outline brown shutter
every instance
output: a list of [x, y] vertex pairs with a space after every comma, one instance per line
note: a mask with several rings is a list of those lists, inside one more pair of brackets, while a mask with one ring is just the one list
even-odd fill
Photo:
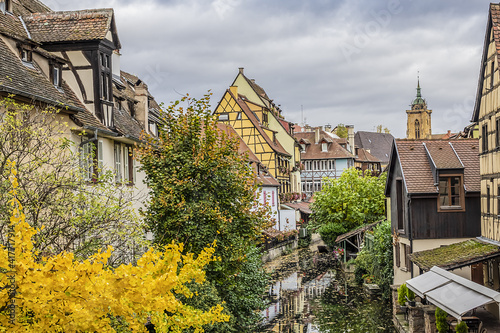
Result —
[[395, 254], [395, 263], [396, 267], [400, 267], [400, 246], [399, 242], [397, 242], [394, 244]]

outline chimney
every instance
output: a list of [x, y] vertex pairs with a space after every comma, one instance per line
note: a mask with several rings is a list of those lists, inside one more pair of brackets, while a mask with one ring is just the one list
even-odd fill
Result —
[[304, 130], [306, 132], [310, 132], [311, 130], [311, 129], [310, 125], [306, 124], [305, 123]]
[[346, 125], [345, 127], [347, 128], [348, 134], [348, 140], [349, 148], [348, 150], [352, 153], [353, 153], [354, 145], [355, 145], [354, 138], [354, 126], [352, 125]]
[[143, 130], [148, 131], [148, 126], [149, 126], [148, 122], [149, 106], [149, 95], [146, 84], [144, 83], [135, 86], [135, 98], [139, 102], [136, 104], [135, 117], [143, 126]]
[[230, 86], [230, 88], [229, 89], [232, 94], [237, 98], [238, 98], [238, 87], [236, 86]]
[[332, 126], [329, 124], [328, 124], [324, 126], [325, 131], [331, 133]]
[[320, 132], [322, 128], [323, 127], [319, 126], [314, 128], [315, 136], [315, 143], [318, 144], [320, 140]]
[[244, 69], [245, 68], [241, 67], [239, 69], [239, 74], [244, 74]]

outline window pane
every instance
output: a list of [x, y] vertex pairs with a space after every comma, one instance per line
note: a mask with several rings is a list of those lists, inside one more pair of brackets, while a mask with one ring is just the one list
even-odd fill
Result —
[[447, 195], [448, 193], [448, 182], [446, 178], [440, 178], [439, 185], [439, 194], [442, 195]]
[[460, 191], [460, 179], [457, 177], [452, 177], [450, 178], [451, 186], [451, 195], [459, 195]]

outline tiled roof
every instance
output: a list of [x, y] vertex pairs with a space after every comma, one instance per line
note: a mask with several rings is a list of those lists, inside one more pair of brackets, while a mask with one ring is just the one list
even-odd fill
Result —
[[308, 202], [300, 201], [302, 202], [289, 203], [285, 203], [285, 205], [296, 210], [298, 210], [305, 214], [312, 214], [312, 211], [310, 207], [310, 203]]
[[381, 162], [380, 159], [379, 159], [371, 154], [366, 149], [360, 148], [359, 147], [357, 154], [356, 161], [365, 162]]
[[424, 144], [434, 164], [436, 169], [463, 169], [464, 167], [459, 158], [455, 152], [451, 142], [447, 141], [430, 141]]
[[255, 115], [248, 106], [240, 94], [237, 99], [228, 88], [227, 92], [234, 98], [245, 114], [252, 123], [253, 125], [265, 140], [268, 144], [275, 152], [288, 156], [290, 155], [283, 147], [278, 140], [274, 141], [269, 137], [262, 127], [259, 121]]
[[17, 16], [23, 16], [28, 15], [32, 13], [38, 13], [51, 12], [52, 10], [44, 4], [41, 2], [37, 0], [14, 0], [13, 3], [13, 12], [17, 18]]
[[138, 140], [141, 136], [143, 128], [139, 122], [134, 118], [127, 111], [122, 109], [114, 108], [114, 120], [116, 131], [125, 136], [128, 136], [134, 139]]
[[9, 47], [0, 39], [0, 90], [22, 96], [42, 102], [53, 105], [67, 106], [71, 109], [83, 109], [84, 107], [67, 84], [63, 82], [62, 88], [57, 89], [42, 72], [35, 62], [33, 62], [33, 68], [23, 64], [18, 55], [13, 53]]
[[23, 17], [24, 20], [33, 40], [43, 43], [52, 42], [57, 42], [103, 40], [110, 29], [113, 16], [113, 9], [91, 9], [93, 10], [70, 11], [42, 13], [36, 13]]
[[[304, 142], [312, 142], [306, 145], [306, 152], [301, 152], [301, 160], [316, 159], [338, 159], [355, 158], [352, 154], [342, 147], [340, 145], [337, 141], [337, 139], [333, 139], [328, 133], [324, 131], [320, 131], [320, 139], [318, 144], [315, 144], [315, 132], [302, 132], [294, 133], [294, 137], [299, 141], [304, 140]], [[323, 152], [321, 142], [323, 139], [328, 142], [328, 151]]]
[[496, 4], [492, 3], [490, 5], [490, 10], [492, 25], [493, 33], [493, 37], [496, 43], [497, 53], [497, 58], [500, 54], [500, 4]]
[[[439, 159], [439, 166], [456, 166], [455, 161], [455, 157], [450, 154], [448, 149], [443, 149], [444, 155], [438, 158], [439, 154], [439, 147], [449, 147], [450, 141], [414, 140], [398, 139], [395, 144], [401, 165], [407, 188], [409, 193], [437, 193], [437, 188], [434, 184], [434, 180], [430, 164], [424, 144], [428, 147], [434, 152], [433, 158]], [[451, 141], [452, 146], [464, 166], [464, 184], [467, 191], [471, 192], [480, 191], [480, 181], [478, 149], [478, 139], [462, 139]], [[447, 156], [451, 161], [446, 161]]]
[[355, 133], [355, 145], [360, 148], [369, 149], [371, 154], [376, 157], [380, 160], [382, 164], [388, 164], [390, 157], [391, 148], [395, 137], [388, 133], [381, 133], [371, 132], [359, 131]]
[[411, 261], [420, 268], [426, 271], [435, 266], [436, 266], [446, 269], [452, 269], [464, 266], [464, 264], [470, 265], [471, 261], [480, 262], [487, 259], [486, 257], [496, 254], [500, 254], [500, 250], [498, 246], [491, 244], [482, 243], [475, 239], [471, 239], [466, 241], [436, 248], [434, 249], [417, 252], [410, 254]]
[[17, 16], [15, 16], [8, 14], [4, 14], [0, 12], [0, 33], [4, 34], [8, 36], [23, 40], [29, 39], [27, 33], [22, 23]]

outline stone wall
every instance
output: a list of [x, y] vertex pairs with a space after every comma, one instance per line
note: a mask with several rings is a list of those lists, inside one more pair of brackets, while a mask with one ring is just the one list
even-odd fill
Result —
[[437, 333], [436, 325], [435, 322], [436, 322], [435, 313], [436, 307], [432, 305], [427, 305], [423, 306], [424, 315], [425, 329], [425, 333]]
[[409, 315], [408, 316], [409, 329], [409, 333], [426, 333], [425, 328], [424, 317], [424, 313], [421, 302], [417, 302], [415, 306], [408, 306]]

